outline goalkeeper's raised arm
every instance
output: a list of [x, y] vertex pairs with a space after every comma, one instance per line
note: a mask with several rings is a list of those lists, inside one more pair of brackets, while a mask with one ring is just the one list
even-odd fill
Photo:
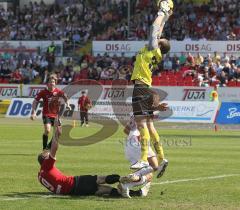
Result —
[[158, 42], [158, 38], [160, 39], [165, 24], [169, 17], [172, 15], [173, 11], [173, 1], [171, 0], [156, 0], [156, 4], [158, 8], [158, 12], [157, 17], [154, 21], [151, 27], [150, 32], [149, 46], [149, 50], [157, 49], [159, 47]]

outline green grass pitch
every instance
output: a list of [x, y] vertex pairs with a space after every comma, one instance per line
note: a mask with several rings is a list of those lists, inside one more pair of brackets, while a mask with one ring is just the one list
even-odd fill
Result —
[[[38, 183], [37, 176], [39, 166], [36, 160], [37, 155], [41, 149], [42, 122], [39, 120], [32, 122], [27, 119], [10, 119], [0, 118], [0, 210], [15, 209], [19, 209], [23, 210], [28, 209], [85, 209], [97, 210], [104, 209], [143, 209], [141, 210], [165, 209], [240, 209], [240, 138], [240, 131], [221, 131], [215, 132], [212, 130], [173, 130], [158, 129], [159, 133], [162, 137], [164, 145], [165, 154], [169, 161], [169, 166], [164, 176], [160, 179], [154, 178], [148, 197], [144, 198], [121, 199], [104, 198], [91, 196], [85, 197], [54, 196], [50, 193]], [[88, 146], [74, 147], [60, 145], [57, 156], [57, 167], [64, 173], [69, 175], [100, 174], [104, 175], [114, 173], [118, 173], [124, 175], [130, 172], [129, 167], [129, 163], [125, 160], [123, 149], [124, 135], [120, 126], [118, 132], [111, 137], [99, 143]], [[72, 130], [72, 136], [77, 137], [90, 135], [101, 128], [97, 125], [92, 123], [89, 128], [82, 128], [78, 126]]]

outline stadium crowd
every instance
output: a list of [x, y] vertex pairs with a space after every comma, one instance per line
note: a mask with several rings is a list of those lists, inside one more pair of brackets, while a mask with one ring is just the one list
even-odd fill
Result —
[[[197, 40], [240, 40], [240, 13], [238, 8], [240, 8], [240, 2], [237, 0], [221, 0], [219, 1], [215, 0], [205, 4], [196, 4], [191, 1], [186, 4], [184, 1], [177, 0], [179, 1], [175, 1], [175, 9], [170, 19], [167, 23], [164, 29], [165, 37], [174, 40], [182, 40], [186, 39]], [[149, 0], [135, 1], [136, 2], [132, 11], [130, 24], [131, 32], [129, 38], [126, 33], [121, 33], [124, 27], [120, 23], [111, 31], [110, 35], [104, 34], [97, 37], [97, 39], [106, 40], [117, 39], [124, 40], [128, 39], [135, 40], [146, 40], [149, 33], [149, 28], [154, 18], [154, 14], [156, 14], [156, 7], [154, 7], [154, 1]]]
[[[153, 20], [153, 14], [155, 14], [153, 3], [149, 0], [139, 0], [131, 1], [131, 26], [132, 24], [130, 36], [128, 38], [127, 25], [127, 0], [121, 0], [117, 1], [71, 0], [67, 1], [61, 0], [57, 0], [55, 4], [49, 5], [45, 4], [43, 0], [41, 3], [30, 2], [21, 9], [17, 7], [9, 10], [0, 9], [0, 40], [65, 40], [65, 49], [70, 45], [74, 43], [81, 44], [85, 44], [90, 40], [144, 40], [148, 38], [149, 27]], [[76, 60], [70, 58], [63, 62], [57, 62], [56, 66], [53, 66], [53, 62], [49, 59], [48, 54], [39, 54], [22, 51], [15, 53], [5, 51], [1, 51], [0, 58], [0, 83], [22, 83], [26, 84], [35, 83], [42, 84], [46, 83], [47, 75], [53, 71], [57, 73], [59, 80], [59, 84], [66, 84], [81, 79], [94, 79], [99, 80], [104, 84], [111, 84], [112, 80], [121, 79], [130, 80], [135, 57], [128, 58], [123, 55], [119, 57], [115, 56], [111, 57], [106, 54], [94, 57], [89, 54], [83, 55], [80, 59]], [[211, 1], [211, 4], [202, 4], [200, 5], [191, 3], [185, 4], [178, 0], [175, 5], [175, 10], [173, 15], [168, 22], [164, 30], [166, 37], [179, 40], [188, 39], [196, 40], [200, 39], [219, 40], [240, 40], [240, 23], [239, 6], [240, 2], [236, 0], [231, 0]], [[240, 58], [233, 55], [218, 56], [217, 51], [215, 54], [204, 57], [200, 55], [183, 54], [179, 56], [166, 56], [153, 75], [153, 85], [192, 85], [205, 86], [218, 84], [221, 86], [236, 86], [240, 81]]]
[[0, 10], [0, 39], [3, 40], [66, 40], [66, 44], [75, 42], [79, 44], [81, 43], [85, 43], [98, 33], [108, 30], [106, 29], [115, 22], [119, 22], [126, 17], [127, 11], [127, 5], [126, 1], [121, 1], [119, 4], [114, 1], [94, 1], [90, 0], [86, 1], [82, 0], [76, 0], [64, 1], [58, 0], [55, 4], [46, 5], [43, 0], [39, 3], [31, 1], [21, 9], [18, 7], [6, 10], [2, 8]]
[[[1, 59], [0, 70], [0, 82], [5, 83], [22, 83], [26, 84], [35, 83], [42, 84], [46, 83], [47, 76], [53, 72], [57, 73], [59, 84], [67, 84], [82, 79], [89, 79], [100, 80], [101, 83], [111, 85], [113, 80], [122, 79], [126, 80], [130, 82], [131, 75], [135, 58], [134, 56], [130, 58], [125, 57], [123, 53], [121, 57], [114, 56], [110, 57], [108, 54], [100, 55], [100, 54], [94, 57], [88, 53], [81, 57], [80, 61], [76, 61], [69, 57], [65, 62], [59, 62], [57, 66], [50, 70], [48, 61], [47, 61], [45, 56], [37, 56], [29, 57], [28, 60], [21, 60], [21, 54], [17, 56], [12, 56], [4, 52]], [[240, 57], [225, 54], [221, 57], [216, 51], [213, 55], [202, 56], [200, 53], [194, 56], [189, 53], [187, 54], [183, 53], [179, 56], [174, 55], [174, 56], [167, 55], [163, 61], [159, 64], [157, 69], [153, 73], [153, 85], [162, 85], [181, 86], [185, 85], [192, 86], [208, 86], [212, 85], [227, 86], [237, 86], [240, 82]]]
[[[130, 37], [128, 37], [127, 24], [128, 5], [127, 0], [112, 1], [74, 0], [68, 1], [58, 0], [55, 4], [46, 5], [43, 0], [39, 3], [31, 1], [21, 9], [18, 7], [6, 10], [0, 8], [0, 40], [66, 40], [66, 45], [75, 42], [81, 44], [93, 39], [100, 40], [124, 40], [128, 39], [141, 40], [146, 39], [148, 35], [150, 26], [156, 13], [156, 6], [154, 6], [154, 1], [146, 0], [137, 0], [131, 1], [131, 19], [130, 23], [131, 30]], [[199, 40], [199, 39], [222, 40], [235, 40], [240, 38], [240, 17], [239, 12], [240, 2], [237, 0], [230, 0], [210, 1], [210, 3], [200, 5], [190, 2], [186, 4], [182, 1], [178, 0], [175, 3], [175, 9], [172, 17], [171, 17], [164, 30], [166, 36], [170, 39], [175, 39], [179, 40], [188, 39]]]

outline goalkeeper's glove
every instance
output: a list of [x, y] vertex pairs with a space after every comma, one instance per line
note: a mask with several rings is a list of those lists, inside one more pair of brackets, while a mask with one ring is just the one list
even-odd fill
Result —
[[168, 16], [172, 15], [173, 11], [173, 9], [174, 5], [172, 0], [156, 0], [157, 5], [159, 9], [158, 15], [159, 14], [161, 14], [162, 13]]

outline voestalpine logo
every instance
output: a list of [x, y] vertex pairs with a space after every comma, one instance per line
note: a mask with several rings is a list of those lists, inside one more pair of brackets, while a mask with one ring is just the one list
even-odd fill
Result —
[[227, 116], [228, 119], [232, 119], [236, 117], [240, 117], [240, 113], [237, 108], [230, 108], [228, 109], [229, 113]]

